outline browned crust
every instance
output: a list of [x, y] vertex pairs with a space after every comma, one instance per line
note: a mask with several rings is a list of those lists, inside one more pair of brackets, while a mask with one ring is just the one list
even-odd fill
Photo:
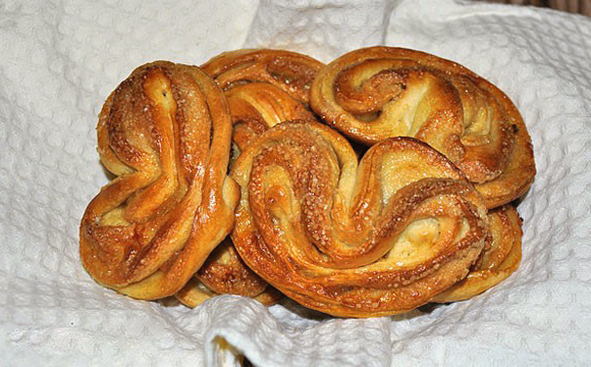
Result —
[[465, 279], [444, 292], [436, 296], [432, 301], [442, 303], [463, 300], [471, 298], [495, 286], [507, 278], [518, 269], [521, 259], [521, 241], [522, 235], [521, 220], [515, 208], [511, 205], [506, 205], [491, 211], [488, 215], [492, 240], [491, 245], [483, 250], [478, 261]]
[[244, 263], [237, 253], [229, 236], [221, 245], [217, 247], [197, 273], [196, 276], [203, 284], [213, 292], [220, 294], [226, 293], [254, 297], [264, 292], [268, 284], [249, 269]]
[[[259, 275], [280, 291], [305, 306], [337, 316], [365, 317], [396, 314], [416, 308], [465, 277], [482, 250], [488, 235], [484, 201], [465, 177], [448, 159], [425, 144], [410, 138], [389, 139], [372, 147], [359, 163], [350, 145], [334, 131], [318, 123], [282, 123], [269, 130], [246, 149], [233, 165], [232, 175], [241, 187], [241, 197], [232, 238], [242, 258]], [[408, 237], [421, 236], [422, 232], [404, 231], [411, 225], [435, 217], [438, 229], [435, 239], [424, 248], [411, 247], [409, 258], [400, 257], [402, 253], [391, 254], [392, 246], [403, 234]]]
[[266, 130], [284, 121], [293, 120], [315, 120], [315, 118], [305, 105], [281, 89], [271, 84], [255, 82], [234, 87], [225, 92], [231, 111], [233, 126], [233, 142], [240, 152], [244, 150], [248, 144]]
[[231, 122], [228, 107], [221, 91], [210, 78], [196, 67], [159, 61], [138, 67], [108, 98], [101, 112], [97, 129], [101, 162], [117, 177], [104, 187], [88, 206], [82, 218], [80, 229], [80, 253], [83, 264], [91, 276], [99, 283], [135, 298], [154, 299], [166, 297], [178, 291], [199, 268], [216, 245], [220, 243], [230, 230], [234, 221], [233, 213], [238, 197], [235, 183], [226, 175], [229, 157], [231, 133]]
[[468, 177], [485, 197], [488, 209], [511, 202], [525, 193], [533, 181], [535, 166], [530, 137], [520, 114], [508, 97], [492, 84], [461, 65], [420, 51], [390, 47], [370, 47], [353, 51], [338, 58], [320, 70], [312, 86], [310, 101], [313, 110], [328, 124], [336, 128], [352, 139], [371, 145], [393, 136], [412, 136], [425, 141], [451, 159]]
[[[294, 52], [262, 49], [260, 50], [241, 50], [223, 53], [203, 65], [203, 69], [223, 88], [230, 109], [233, 126], [233, 134], [232, 141], [235, 147], [235, 157], [262, 133], [273, 126], [287, 120], [315, 120], [314, 116], [307, 108], [310, 84], [316, 73], [323, 64], [309, 57]], [[200, 282], [193, 282], [184, 289], [182, 295], [176, 295], [185, 303], [196, 304], [187, 300], [206, 299], [210, 295], [226, 293], [254, 297], [265, 304], [272, 304], [276, 302], [278, 292], [270, 287], [267, 291], [267, 283], [246, 266], [236, 252], [229, 238], [214, 251], [196, 275]]]
[[266, 49], [243, 49], [224, 53], [213, 58], [206, 63], [202, 65], [203, 70], [215, 79], [221, 88], [225, 91], [237, 85], [254, 82], [262, 82], [276, 86], [301, 102], [307, 104], [309, 99], [309, 89], [316, 74], [323, 64], [309, 56], [290, 51]]
[[[221, 293], [213, 292], [210, 288], [205, 286], [196, 278], [192, 278], [182, 289], [175, 294], [175, 297], [184, 305], [191, 308], [194, 308], [213, 297], [221, 295]], [[271, 306], [279, 302], [284, 296], [274, 288], [267, 286], [263, 292], [251, 297], [266, 306]], [[227, 294], [234, 294], [229, 292], [223, 292]]]

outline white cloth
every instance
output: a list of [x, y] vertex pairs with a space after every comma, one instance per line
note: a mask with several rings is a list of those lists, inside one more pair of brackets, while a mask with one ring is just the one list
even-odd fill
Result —
[[[341, 0], [275, 1], [131, 1], [102, 0], [82, 2], [71, 0], [26, 1], [4, 0], [0, 5], [0, 349], [3, 362], [10, 366], [53, 365], [158, 365], [167, 366], [236, 365], [235, 353], [243, 353], [257, 366], [505, 365], [582, 365], [590, 363], [591, 327], [591, 192], [591, 19], [540, 9], [451, 1], [345, 1]], [[85, 206], [107, 179], [97, 159], [95, 130], [96, 116], [107, 94], [138, 65], [158, 58], [198, 65], [220, 52], [245, 47], [273, 47], [302, 51], [326, 61], [355, 48], [378, 44], [411, 47], [460, 62], [495, 83], [513, 99], [522, 113], [533, 139], [538, 173], [533, 187], [518, 208], [524, 219], [523, 263], [518, 271], [501, 285], [469, 301], [435, 307], [431, 312], [362, 320], [332, 318], [304, 310], [289, 302], [268, 309], [249, 299], [232, 296], [219, 297], [194, 310], [152, 302], [134, 301], [95, 284], [80, 265], [78, 250], [78, 225]], [[225, 339], [233, 348], [220, 348], [219, 338]]]

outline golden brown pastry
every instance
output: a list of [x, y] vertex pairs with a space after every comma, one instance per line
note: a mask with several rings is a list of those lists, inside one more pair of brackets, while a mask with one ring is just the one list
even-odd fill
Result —
[[288, 122], [273, 127], [245, 149], [233, 165], [231, 175], [241, 187], [241, 198], [237, 210], [232, 239], [242, 258], [254, 271], [280, 291], [304, 306], [337, 316], [365, 317], [395, 314], [411, 310], [427, 302], [465, 277], [484, 247], [488, 234], [486, 210], [482, 197], [466, 179], [463, 173], [444, 156], [420, 141], [410, 138], [391, 138], [374, 145], [359, 162], [350, 144], [335, 131], [321, 124]]
[[224, 91], [229, 103], [232, 116], [233, 128], [233, 143], [239, 151], [245, 148], [248, 143], [270, 127], [287, 120], [316, 120], [308, 108], [310, 87], [316, 74], [324, 64], [308, 56], [293, 52], [281, 50], [261, 49], [245, 49], [223, 53], [213, 58], [201, 66], [216, 81]]
[[338, 58], [319, 71], [312, 87], [310, 101], [312, 108], [327, 123], [353, 139], [371, 145], [393, 136], [412, 136], [428, 143], [455, 163], [475, 185], [485, 198], [488, 208], [493, 208], [509, 202], [523, 195], [531, 185], [535, 172], [531, 141], [521, 116], [509, 98], [495, 86], [459, 64], [422, 52], [400, 48], [384, 47], [371, 47], [350, 52]]
[[[190, 308], [194, 308], [211, 298], [223, 294], [237, 294], [230, 292], [214, 292], [208, 287], [207, 287], [196, 278], [194, 276], [175, 296], [182, 304]], [[263, 292], [253, 297], [252, 298], [266, 306], [271, 306], [279, 302], [284, 296], [277, 290], [269, 286], [267, 286]]]
[[290, 120], [315, 120], [313, 114], [300, 102], [279, 88], [269, 84], [257, 82], [233, 87], [225, 93], [231, 110], [233, 126], [233, 142], [239, 152], [245, 149], [251, 141], [255, 140], [258, 136], [268, 129], [282, 122]]
[[231, 294], [251, 297], [266, 305], [272, 305], [279, 301], [283, 296], [276, 290], [249, 269], [238, 255], [229, 237], [213, 251], [199, 271], [175, 296], [180, 302], [189, 307], [195, 307], [210, 298], [222, 294]]
[[[233, 127], [234, 158], [262, 133], [271, 127], [287, 120], [314, 120], [314, 116], [307, 108], [309, 87], [316, 72], [323, 64], [304, 55], [286, 51], [264, 50], [243, 50], [225, 53], [211, 60], [202, 66], [224, 89], [231, 112]], [[227, 293], [252, 297], [268, 305], [279, 301], [281, 294], [248, 268], [238, 256], [229, 237], [213, 253], [195, 276], [176, 296], [185, 305], [194, 307], [209, 298], [218, 294]]]
[[309, 91], [317, 72], [324, 64], [308, 56], [293, 52], [282, 50], [258, 49], [244, 49], [220, 54], [201, 66], [205, 72], [212, 76], [225, 92], [235, 86], [255, 82], [260, 82], [270, 84], [279, 88], [287, 93], [298, 101], [308, 104], [309, 98]]
[[465, 279], [434, 298], [433, 302], [449, 302], [463, 300], [473, 297], [493, 287], [511, 275], [519, 266], [521, 259], [521, 239], [522, 235], [521, 220], [513, 205], [507, 205], [493, 210], [488, 214], [492, 241], [491, 245], [483, 250], [478, 261]]
[[234, 222], [234, 210], [239, 194], [235, 182], [227, 176], [232, 126], [227, 103], [219, 87], [197, 67], [158, 61], [138, 68], [109, 96], [100, 114], [98, 125], [98, 149], [102, 164], [116, 177], [91, 201], [83, 216], [80, 229], [80, 251], [83, 265], [97, 282], [135, 298], [155, 299], [175, 294], [200, 267], [210, 253], [228, 234]]

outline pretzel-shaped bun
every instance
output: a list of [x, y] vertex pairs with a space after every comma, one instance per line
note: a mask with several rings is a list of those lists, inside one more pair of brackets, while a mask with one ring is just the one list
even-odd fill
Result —
[[519, 266], [521, 259], [521, 239], [522, 235], [521, 220], [515, 208], [509, 204], [491, 211], [488, 215], [492, 241], [491, 245], [483, 250], [477, 263], [465, 279], [444, 292], [436, 296], [432, 301], [437, 302], [449, 302], [469, 299], [493, 287], [511, 275]]
[[155, 299], [172, 295], [180, 289], [200, 267], [210, 253], [228, 234], [234, 222], [234, 211], [239, 193], [235, 182], [227, 176], [231, 135], [231, 121], [228, 107], [222, 92], [208, 76], [195, 67], [159, 61], [138, 68], [109, 96], [99, 116], [98, 131], [98, 148], [102, 164], [117, 177], [104, 187], [88, 206], [82, 219], [80, 230], [80, 253], [85, 268], [99, 283], [135, 298]]
[[[311, 81], [322, 64], [304, 55], [286, 51], [262, 50], [241, 50], [222, 54], [202, 66], [225, 90], [225, 94], [230, 108], [233, 126], [233, 140], [235, 151], [235, 157], [262, 133], [268, 129], [286, 120], [315, 120], [314, 115], [306, 108]], [[212, 296], [225, 293], [234, 294], [252, 297], [267, 305], [275, 303], [281, 298], [281, 294], [270, 286], [244, 264], [236, 252], [229, 237], [219, 246], [196, 274], [196, 278], [187, 284], [176, 296], [185, 305], [194, 307]]]
[[327, 123], [353, 139], [371, 145], [390, 137], [401, 136], [411, 136], [426, 142], [445, 155], [461, 169], [483, 195], [489, 209], [509, 202], [523, 195], [532, 183], [535, 171], [531, 141], [521, 116], [509, 98], [495, 86], [459, 64], [422, 52], [400, 48], [384, 47], [370, 47], [345, 54], [321, 69], [312, 86], [310, 101], [312, 108]]
[[391, 138], [374, 145], [359, 162], [350, 144], [334, 130], [317, 123], [286, 122], [273, 127], [245, 149], [233, 165], [232, 176], [242, 189], [232, 238], [237, 249], [247, 265], [273, 286], [304, 306], [337, 316], [368, 317], [406, 312], [420, 306], [465, 277], [482, 250], [488, 237], [486, 210], [482, 197], [449, 160], [427, 145], [411, 138]]

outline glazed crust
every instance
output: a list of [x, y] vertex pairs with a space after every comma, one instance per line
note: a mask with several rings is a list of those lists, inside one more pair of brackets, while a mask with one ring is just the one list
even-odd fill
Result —
[[225, 91], [237, 85], [254, 82], [261, 82], [278, 87], [300, 102], [308, 104], [310, 87], [317, 73], [324, 64], [308, 56], [290, 51], [265, 49], [243, 49], [224, 53], [213, 58], [201, 66], [203, 70], [215, 79], [221, 88]]
[[521, 259], [522, 222], [515, 208], [511, 205], [507, 205], [493, 210], [488, 214], [492, 240], [490, 245], [483, 250], [478, 261], [465, 279], [434, 298], [432, 301], [442, 303], [469, 299], [497, 285], [518, 269]]
[[262, 133], [272, 127], [282, 122], [290, 120], [307, 120], [316, 121], [312, 113], [299, 101], [279, 88], [267, 83], [256, 82], [234, 87], [225, 93], [231, 110], [233, 126], [233, 142], [238, 153], [243, 150]]
[[393, 136], [411, 136], [426, 142], [453, 161], [484, 196], [488, 208], [493, 208], [507, 203], [523, 195], [532, 183], [535, 171], [531, 141], [521, 116], [509, 98], [495, 86], [459, 64], [422, 52], [400, 48], [386, 47], [371, 47], [350, 52], [338, 58], [319, 71], [311, 90], [311, 107], [327, 123], [351, 138], [366, 144], [371, 145]]
[[236, 222], [232, 235], [235, 246], [248, 266], [277, 289], [304, 306], [337, 316], [366, 317], [403, 313], [420, 306], [465, 277], [484, 247], [488, 232], [485, 204], [481, 196], [449, 160], [426, 144], [411, 138], [391, 138], [374, 145], [359, 162], [349, 143], [332, 129], [317, 123], [288, 122], [275, 126], [246, 148], [234, 163], [231, 174], [241, 188], [241, 199], [237, 209]]
[[[233, 135], [234, 159], [266, 130], [284, 121], [296, 119], [300, 120], [315, 121], [315, 117], [307, 108], [310, 85], [321, 63], [307, 56], [292, 52], [262, 49], [263, 50], [242, 50], [223, 53], [201, 66], [223, 89], [230, 108], [233, 127]], [[183, 303], [192, 307], [215, 295], [225, 293], [252, 297], [268, 305], [278, 301], [280, 293], [271, 287], [244, 264], [236, 252], [229, 237], [215, 251], [196, 274], [197, 280], [189, 282], [176, 297]]]
[[235, 182], [227, 176], [231, 135], [231, 121], [228, 107], [221, 91], [213, 81], [196, 67], [159, 61], [138, 67], [108, 98], [100, 114], [97, 130], [99, 155], [102, 163], [116, 177], [100, 191], [87, 207], [80, 225], [80, 254], [84, 266], [97, 282], [135, 298], [156, 299], [171, 295], [178, 291], [201, 266], [209, 254], [228, 234], [234, 222], [233, 212], [239, 196]]

